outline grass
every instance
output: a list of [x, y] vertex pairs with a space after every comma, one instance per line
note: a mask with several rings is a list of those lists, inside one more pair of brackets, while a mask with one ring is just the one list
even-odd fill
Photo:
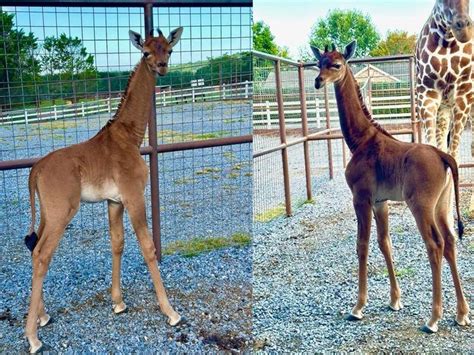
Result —
[[469, 251], [473, 251], [474, 253], [474, 240], [471, 240], [467, 247]]
[[238, 175], [240, 174], [232, 172], [230, 173], [229, 173], [227, 177], [231, 179], [236, 179], [240, 176]]
[[208, 140], [209, 139], [220, 138], [229, 135], [230, 131], [220, 131], [205, 133], [197, 134], [189, 132], [183, 132], [171, 130], [163, 130], [158, 132], [157, 136], [167, 143], [183, 141]]
[[296, 202], [296, 208], [299, 208], [307, 204], [315, 204], [315, 201], [311, 199], [312, 200], [305, 199], [301, 199]]
[[209, 174], [218, 173], [222, 171], [222, 169], [217, 167], [213, 168], [214, 167], [204, 167], [204, 168], [195, 172], [196, 175], [204, 175]]
[[224, 152], [223, 155], [225, 158], [231, 161], [235, 160], [237, 157], [235, 153], [231, 151], [226, 151], [228, 152]]
[[190, 178], [179, 178], [181, 179], [177, 179], [173, 182], [177, 185], [183, 185], [190, 184], [195, 182], [194, 179]]
[[[414, 269], [410, 268], [400, 268], [396, 270], [395, 273], [396, 276], [401, 278], [406, 277], [411, 277], [415, 275], [416, 273], [416, 271]], [[388, 270], [385, 268], [382, 273], [384, 275], [382, 276], [388, 277]]]
[[269, 222], [285, 214], [286, 210], [286, 208], [284, 204], [279, 204], [279, 205], [273, 208], [269, 209], [264, 212], [256, 214], [255, 217], [255, 221], [264, 223]]
[[192, 257], [215, 250], [232, 247], [244, 247], [250, 245], [251, 241], [250, 235], [243, 233], [236, 233], [228, 237], [198, 238], [194, 238], [187, 241], [176, 241], [169, 244], [164, 248], [163, 253], [165, 255], [179, 254], [185, 257]]
[[402, 234], [405, 230], [403, 226], [399, 225], [397, 226], [392, 227], [391, 231], [393, 232], [391, 233], [398, 234]]

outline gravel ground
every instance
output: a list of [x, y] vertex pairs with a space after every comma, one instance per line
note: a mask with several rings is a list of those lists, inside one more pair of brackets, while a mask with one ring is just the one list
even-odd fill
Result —
[[[178, 351], [189, 352], [248, 349], [251, 342], [251, 248], [231, 248], [207, 253], [191, 258], [176, 256], [165, 257], [161, 265], [161, 272], [171, 303], [186, 320], [183, 325], [173, 328], [167, 325], [165, 316], [159, 311], [152, 283], [134, 235], [127, 236], [122, 269], [122, 289], [129, 311], [120, 315], [113, 315], [109, 289], [111, 282], [111, 256], [109, 242], [106, 238], [97, 238], [85, 241], [79, 236], [68, 231], [53, 260], [45, 284], [45, 304], [55, 322], [39, 330], [39, 338], [54, 351], [105, 352], [159, 351], [174, 352]], [[30, 292], [31, 269], [30, 257], [26, 248], [12, 239], [5, 238], [1, 248], [0, 285], [0, 353], [28, 350], [27, 342], [23, 337]]]
[[[365, 312], [365, 318], [360, 322], [349, 322], [343, 319], [354, 305], [357, 295], [356, 221], [351, 201], [351, 194], [346, 184], [342, 173], [338, 173], [332, 182], [323, 177], [314, 182], [315, 204], [307, 204], [296, 210], [291, 218], [279, 218], [269, 223], [254, 223], [253, 286], [253, 332], [255, 339], [254, 349], [266, 352], [280, 351], [291, 352], [313, 352], [318, 350], [380, 352], [425, 352], [454, 351], [462, 353], [474, 353], [474, 327], [462, 328], [454, 325], [455, 307], [455, 294], [448, 267], [445, 262], [443, 269], [443, 291], [444, 313], [438, 334], [429, 336], [417, 330], [429, 316], [431, 308], [431, 274], [425, 248], [410, 211], [402, 203], [391, 203], [390, 223], [395, 264], [398, 271], [404, 309], [398, 313], [387, 309], [389, 298], [389, 283], [383, 257], [377, 246], [374, 222], [372, 233], [369, 260], [369, 302]], [[465, 219], [467, 232], [463, 240], [458, 242], [458, 266], [470, 307], [474, 310], [474, 270], [472, 266], [474, 259], [474, 222]], [[470, 195], [463, 190], [463, 210], [467, 207]]]

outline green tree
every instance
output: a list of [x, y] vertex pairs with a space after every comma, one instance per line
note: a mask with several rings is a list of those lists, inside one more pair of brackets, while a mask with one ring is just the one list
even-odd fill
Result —
[[322, 49], [327, 45], [329, 46], [334, 43], [340, 51], [349, 43], [353, 40], [357, 40], [357, 46], [355, 56], [360, 57], [367, 56], [372, 49], [376, 47], [380, 39], [380, 37], [375, 28], [369, 16], [365, 15], [361, 12], [356, 10], [342, 10], [336, 9], [328, 12], [326, 18], [318, 20], [312, 28], [310, 38], [310, 44]]
[[77, 88], [77, 80], [82, 80], [85, 85], [82, 85], [84, 91], [87, 92], [87, 83], [86, 79], [91, 78], [96, 76], [96, 71], [94, 65], [94, 57], [87, 53], [87, 49], [82, 45], [82, 41], [77, 37], [70, 37], [63, 33], [58, 37], [46, 37], [43, 46], [43, 54], [41, 58], [41, 62], [43, 70], [50, 75], [51, 79], [58, 73], [61, 80], [66, 82], [62, 88], [63, 93], [71, 94], [74, 102], [79, 94]]
[[0, 28], [2, 32], [0, 40], [0, 110], [14, 106], [21, 106], [29, 103], [38, 101], [35, 82], [39, 80], [40, 69], [40, 64], [36, 57], [36, 52], [38, 48], [37, 39], [31, 32], [27, 34], [21, 29], [15, 29], [14, 20], [14, 14], [10, 14], [0, 9]]
[[289, 53], [287, 47], [280, 47], [276, 44], [274, 40], [274, 36], [271, 32], [270, 27], [262, 21], [258, 21], [252, 25], [253, 37], [253, 48], [254, 50], [274, 55], [280, 56], [285, 58], [289, 58]]
[[416, 35], [410, 35], [405, 31], [389, 31], [387, 34], [387, 38], [379, 43], [370, 53], [371, 56], [384, 56], [402, 54], [413, 54], [415, 51]]

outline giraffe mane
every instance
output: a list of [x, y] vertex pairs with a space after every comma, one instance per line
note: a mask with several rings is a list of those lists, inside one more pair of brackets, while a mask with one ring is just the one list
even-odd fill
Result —
[[355, 78], [351, 70], [352, 79], [354, 80], [357, 93], [359, 101], [361, 105], [361, 107], [366, 117], [375, 128], [376, 128], [382, 133], [387, 136], [394, 138], [391, 134], [376, 121], [372, 116], [366, 105], [364, 100], [362, 94], [359, 84]]
[[116, 111], [112, 118], [107, 121], [107, 122], [101, 129], [98, 133], [100, 133], [105, 129], [115, 122], [121, 112], [124, 103], [127, 99], [130, 85], [137, 71], [138, 66], [142, 63], [139, 61], [132, 70], [129, 76], [124, 92], [123, 92], [119, 103]]

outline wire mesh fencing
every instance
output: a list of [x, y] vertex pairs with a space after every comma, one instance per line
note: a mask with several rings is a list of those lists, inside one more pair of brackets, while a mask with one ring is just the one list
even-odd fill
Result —
[[[265, 222], [285, 213], [289, 216], [294, 208], [311, 201], [313, 188], [317, 188], [319, 179], [327, 179], [343, 172], [350, 158], [350, 152], [342, 137], [334, 89], [331, 85], [319, 90], [314, 89], [314, 81], [319, 72], [314, 63], [302, 63], [257, 52], [254, 52], [254, 164], [255, 168], [254, 215], [256, 221]], [[421, 123], [417, 121], [415, 109], [414, 78], [413, 58], [408, 55], [389, 58], [379, 58], [351, 61], [351, 67], [355, 77], [359, 84], [364, 101], [373, 118], [399, 139], [407, 142], [418, 141], [421, 135]], [[472, 184], [471, 128], [467, 127], [462, 137], [461, 160], [461, 181], [464, 186]]]
[[[227, 237], [236, 233], [250, 233], [252, 220], [252, 176], [251, 115], [252, 109], [251, 6], [213, 6], [209, 7], [161, 7], [153, 9], [151, 22], [166, 35], [176, 27], [184, 27], [183, 36], [171, 55], [169, 74], [156, 80], [156, 110], [157, 142], [150, 142], [146, 133], [143, 147], [158, 145], [158, 178], [151, 184], [158, 184], [160, 196], [152, 196], [147, 186], [148, 218], [152, 219], [151, 200], [160, 199], [162, 244], [177, 240], [212, 237]], [[11, 169], [8, 165], [22, 159], [38, 158], [54, 150], [90, 139], [114, 115], [132, 69], [140, 59], [141, 53], [131, 46], [128, 33], [130, 29], [144, 36], [145, 16], [144, 4], [133, 7], [91, 7], [78, 2], [75, 7], [5, 6], [0, 8], [0, 25], [3, 36], [0, 45], [0, 160], [2, 164], [0, 175], [0, 234], [19, 236], [26, 234], [30, 219], [27, 185], [28, 169]], [[80, 233], [85, 239], [92, 234], [105, 236], [108, 232], [106, 203], [82, 204], [80, 211], [68, 227], [68, 233]], [[131, 230], [128, 220], [125, 229]]]

